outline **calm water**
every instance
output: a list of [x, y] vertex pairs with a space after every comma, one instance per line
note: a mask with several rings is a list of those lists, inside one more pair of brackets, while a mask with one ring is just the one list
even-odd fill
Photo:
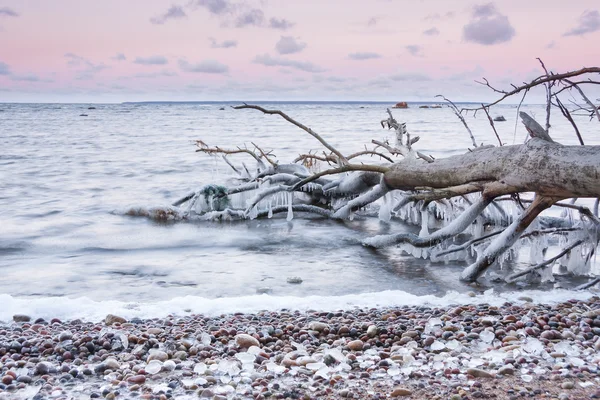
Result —
[[[407, 228], [398, 223], [386, 224], [373, 219], [342, 223], [313, 219], [279, 219], [219, 224], [182, 224], [164, 225], [121, 215], [118, 211], [132, 205], [151, 206], [167, 204], [200, 185], [218, 180], [229, 173], [221, 161], [195, 152], [194, 140], [200, 139], [209, 144], [230, 147], [253, 141], [266, 149], [273, 149], [281, 162], [289, 162], [302, 152], [320, 149], [318, 141], [276, 116], [265, 116], [253, 110], [219, 110], [222, 104], [148, 104], [94, 105], [44, 104], [0, 104], [0, 293], [22, 298], [57, 296], [86, 297], [96, 300], [155, 301], [190, 295], [209, 298], [255, 295], [258, 289], [268, 287], [274, 296], [342, 295], [389, 290], [400, 290], [418, 295], [473, 290], [457, 281], [464, 264], [436, 265], [404, 255], [395, 249], [373, 252], [358, 244], [363, 237]], [[270, 108], [279, 108], [312, 128], [345, 153], [361, 150], [364, 143], [392, 136], [378, 124], [385, 117], [387, 104], [282, 104], [266, 104]], [[406, 122], [411, 134], [421, 136], [417, 149], [438, 158], [466, 151], [471, 141], [461, 124], [449, 109], [421, 109], [395, 110], [396, 119]], [[515, 106], [499, 107], [494, 115], [504, 114], [509, 122], [496, 124], [504, 143], [521, 143], [526, 135], [520, 124], [515, 135]], [[484, 114], [468, 119], [478, 142], [497, 144]], [[569, 125], [556, 115], [551, 135], [559, 142], [577, 144]], [[580, 117], [580, 127], [588, 144], [600, 144], [599, 124]], [[544, 111], [542, 105], [523, 108], [543, 121]], [[299, 275], [304, 281], [299, 285], [287, 284], [286, 278]]]

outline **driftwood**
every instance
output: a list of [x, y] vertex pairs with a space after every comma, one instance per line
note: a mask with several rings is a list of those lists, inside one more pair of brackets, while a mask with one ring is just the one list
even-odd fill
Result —
[[[268, 217], [285, 212], [290, 220], [295, 212], [310, 213], [326, 218], [341, 219], [351, 218], [378, 203], [380, 219], [400, 218], [408, 222], [422, 225], [419, 235], [404, 232], [364, 239], [363, 245], [375, 248], [397, 245], [416, 256], [439, 260], [449, 257], [473, 259], [460, 276], [466, 281], [475, 281], [491, 267], [499, 264], [515, 247], [527, 242], [537, 254], [532, 266], [507, 277], [508, 282], [543, 270], [552, 273], [553, 264], [567, 260], [570, 273], [587, 274], [600, 237], [597, 200], [593, 211], [573, 203], [580, 198], [600, 198], [600, 146], [566, 146], [554, 141], [549, 132], [550, 123], [549, 110], [553, 106], [565, 108], [558, 95], [569, 88], [584, 96], [584, 105], [580, 107], [596, 118], [598, 109], [581, 90], [580, 85], [597, 82], [591, 79], [574, 82], [573, 77], [600, 73], [600, 68], [588, 68], [556, 75], [542, 64], [545, 74], [531, 82], [507, 91], [493, 88], [486, 79], [483, 83], [502, 95], [498, 101], [471, 110], [461, 109], [444, 97], [467, 129], [474, 149], [452, 157], [437, 159], [415, 150], [419, 137], [412, 137], [405, 124], [397, 122], [389, 109], [387, 119], [381, 121], [381, 127], [395, 131], [395, 143], [372, 140], [376, 147], [345, 155], [328, 143], [324, 137], [281, 111], [245, 104], [233, 108], [253, 110], [283, 118], [318, 140], [325, 149], [322, 153], [303, 153], [290, 164], [281, 164], [273, 154], [253, 144], [254, 149], [211, 147], [198, 140], [198, 152], [222, 155], [235, 174], [235, 181], [224, 186], [206, 185], [174, 202], [172, 207], [162, 212], [138, 212], [145, 215], [192, 220], [224, 220]], [[548, 113], [544, 128], [526, 113], [518, 114], [530, 139], [519, 145], [503, 145], [488, 112], [491, 106], [517, 93], [525, 93], [539, 84], [546, 86]], [[478, 145], [462, 113], [484, 109], [500, 147]], [[563, 251], [549, 260], [544, 260], [545, 248], [541, 240], [548, 236], [559, 238]], [[542, 211], [559, 206], [578, 213], [578, 218], [565, 219], [540, 217]], [[256, 168], [236, 165], [225, 157], [244, 154], [251, 156], [258, 163]], [[378, 164], [362, 164], [351, 160], [361, 156], [377, 157]], [[514, 215], [506, 206], [510, 202], [522, 210]], [[468, 239], [457, 245], [452, 243], [466, 233]], [[521, 199], [524, 193], [533, 193], [533, 200]], [[319, 163], [330, 167], [320, 170]]]

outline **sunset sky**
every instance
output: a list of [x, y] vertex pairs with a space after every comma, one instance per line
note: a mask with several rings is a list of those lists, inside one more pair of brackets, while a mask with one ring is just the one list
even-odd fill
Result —
[[458, 101], [489, 101], [497, 95], [473, 81], [486, 77], [493, 85], [504, 89], [542, 74], [537, 58], [541, 57], [549, 69], [558, 73], [600, 63], [600, 4], [599, 0], [497, 0], [492, 2], [460, 0], [175, 0], [51, 0], [0, 0], [0, 102], [109, 102], [159, 100], [434, 100], [435, 94], [443, 94]]

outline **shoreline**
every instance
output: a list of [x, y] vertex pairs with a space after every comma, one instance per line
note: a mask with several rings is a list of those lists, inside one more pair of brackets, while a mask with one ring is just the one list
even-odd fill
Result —
[[328, 311], [265, 311], [249, 314], [239, 313], [210, 316], [199, 314], [150, 319], [109, 317], [102, 323], [52, 320], [26, 321], [26, 316], [16, 316], [17, 322], [0, 324], [0, 399], [87, 398], [127, 399], [131, 398], [156, 399], [178, 398], [249, 399], [282, 398], [313, 399], [380, 399], [393, 397], [417, 399], [518, 398], [587, 399], [600, 397], [600, 298], [592, 297], [587, 300], [572, 300], [554, 304], [506, 303], [499, 305], [477, 304], [446, 306], [417, 305]]

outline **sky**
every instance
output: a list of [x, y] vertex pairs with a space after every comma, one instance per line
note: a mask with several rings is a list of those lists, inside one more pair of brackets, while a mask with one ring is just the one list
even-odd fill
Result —
[[[537, 56], [553, 73], [574, 70], [600, 62], [600, 2], [596, 0], [509, 0], [481, 1], [456, 0], [164, 0], [0, 0], [0, 102], [71, 102], [279, 100], [433, 101], [439, 93], [457, 101], [491, 101], [499, 95], [477, 82], [485, 78], [497, 89], [506, 89], [543, 74]], [[530, 100], [543, 99], [543, 93], [533, 93]]]

